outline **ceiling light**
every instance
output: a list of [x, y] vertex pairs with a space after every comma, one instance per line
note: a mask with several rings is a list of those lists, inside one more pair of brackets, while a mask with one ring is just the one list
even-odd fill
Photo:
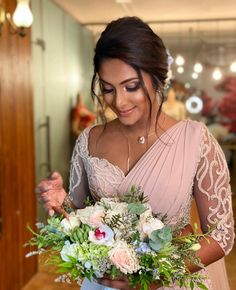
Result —
[[181, 74], [184, 72], [184, 67], [183, 66], [179, 66], [178, 68], [177, 66], [177, 71], [180, 75]]
[[183, 56], [181, 55], [177, 55], [176, 60], [175, 58], [176, 65], [181, 66], [183, 66], [185, 62], [185, 60]]
[[184, 85], [186, 89], [188, 89], [192, 86], [191, 85], [190, 83], [185, 83], [185, 85]]
[[230, 66], [230, 70], [233, 72], [236, 72], [236, 60], [232, 62]]
[[219, 68], [215, 68], [212, 74], [212, 78], [215, 80], [220, 80], [222, 77], [222, 73], [220, 69]]
[[197, 78], [198, 80], [198, 74], [195, 72], [193, 72], [191, 76], [192, 76], [192, 78], [196, 80]]
[[195, 62], [194, 68], [193, 68], [196, 73], [201, 73], [203, 69], [203, 67], [201, 63], [197, 62], [196, 64]]

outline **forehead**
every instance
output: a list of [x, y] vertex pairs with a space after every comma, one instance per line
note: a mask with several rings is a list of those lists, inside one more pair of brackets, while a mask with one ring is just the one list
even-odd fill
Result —
[[125, 79], [138, 77], [138, 75], [134, 68], [121, 60], [117, 59], [104, 59], [101, 63], [101, 65], [98, 73], [100, 78], [105, 81], [111, 83], [119, 83], [125, 80]]

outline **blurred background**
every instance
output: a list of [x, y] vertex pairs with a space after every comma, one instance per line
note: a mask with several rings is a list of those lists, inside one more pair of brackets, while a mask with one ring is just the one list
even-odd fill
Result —
[[[173, 60], [170, 75], [170, 86], [166, 91], [165, 111], [177, 119], [188, 118], [203, 121], [222, 146], [230, 170], [233, 194], [233, 206], [235, 210], [236, 173], [236, 0], [201, 0], [197, 1], [187, 0], [176, 1], [152, 0], [22, 0], [0, 0], [0, 194], [0, 254], [4, 257], [0, 273], [0, 285], [2, 290], [37, 289], [72, 289], [73, 286], [55, 286], [52, 276], [43, 268], [36, 258], [25, 259], [26, 250], [22, 246], [29, 237], [26, 228], [27, 223], [34, 224], [35, 220], [46, 220], [46, 215], [41, 205], [37, 203], [34, 191], [35, 184], [54, 170], [61, 172], [65, 181], [65, 187], [68, 188], [68, 182], [70, 158], [77, 132], [73, 130], [79, 117], [83, 116], [86, 120], [82, 126], [87, 126], [90, 122], [99, 122], [99, 110], [90, 98], [90, 84], [93, 71], [92, 59], [95, 43], [107, 23], [114, 19], [125, 16], [137, 16], [149, 24], [152, 28], [163, 40]], [[233, 272], [236, 262], [236, 249], [226, 259], [231, 289], [236, 289], [236, 282]]]

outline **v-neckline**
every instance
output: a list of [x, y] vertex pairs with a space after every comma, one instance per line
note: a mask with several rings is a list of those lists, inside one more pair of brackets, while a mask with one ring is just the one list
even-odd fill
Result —
[[94, 127], [97, 126], [96, 124], [86, 129], [86, 145], [85, 147], [88, 158], [93, 159], [104, 161], [111, 166], [120, 172], [124, 180], [133, 170], [134, 170], [143, 159], [144, 158], [145, 158], [156, 144], [170, 131], [175, 128], [179, 125], [188, 120], [182, 120], [178, 122], [171, 126], [158, 137], [155, 141], [143, 154], [137, 161], [129, 171], [125, 174], [124, 172], [119, 166], [112, 163], [108, 160], [106, 158], [102, 158], [95, 156], [94, 156], [89, 153], [88, 144], [90, 130]]

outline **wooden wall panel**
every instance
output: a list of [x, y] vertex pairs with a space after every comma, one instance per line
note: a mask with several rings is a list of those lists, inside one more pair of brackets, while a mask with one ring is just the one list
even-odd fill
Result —
[[[36, 218], [36, 200], [34, 192], [35, 181], [34, 162], [33, 124], [31, 70], [31, 45], [30, 32], [23, 38], [10, 32], [9, 24], [5, 22], [0, 39], [0, 213], [2, 217], [2, 221], [0, 237], [0, 253], [1, 257], [0, 264], [0, 290], [20, 290], [26, 282], [30, 279], [37, 269], [37, 262], [36, 258], [25, 258], [26, 249], [22, 246], [30, 235], [26, 228], [27, 223], [34, 225]], [[7, 11], [12, 13], [16, 6], [16, 0], [3, 0], [3, 4]]]

